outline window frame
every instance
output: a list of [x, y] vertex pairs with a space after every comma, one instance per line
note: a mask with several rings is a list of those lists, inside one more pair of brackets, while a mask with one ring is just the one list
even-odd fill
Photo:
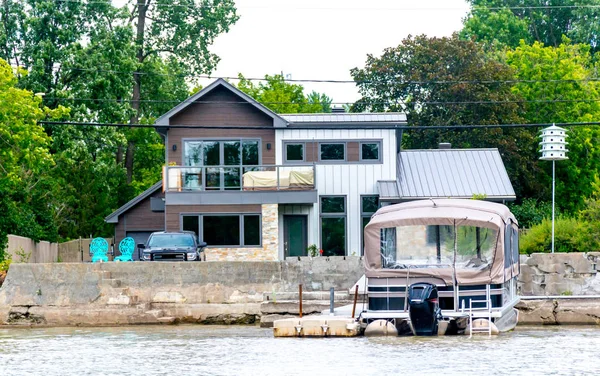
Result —
[[[382, 144], [381, 140], [375, 140], [373, 141], [360, 141], [359, 144], [359, 162], [364, 163], [381, 163], [382, 159]], [[378, 145], [378, 158], [376, 159], [364, 159], [363, 157], [362, 150], [362, 146], [365, 144], [374, 144]]]
[[[239, 233], [240, 245], [215, 245], [207, 244], [207, 248], [262, 248], [263, 244], [263, 238], [262, 213], [220, 213], [222, 212], [210, 213], [205, 212], [203, 213], [180, 213], [180, 224], [179, 228], [183, 232], [183, 217], [190, 216], [198, 216], [198, 225], [199, 225], [197, 238], [199, 242], [204, 242], [204, 216], [230, 216], [234, 217], [237, 216], [239, 221]], [[259, 245], [245, 245], [244, 226], [245, 216], [257, 216], [259, 219]]]
[[[183, 146], [181, 154], [182, 167], [214, 167], [213, 165], [204, 165], [204, 153], [202, 148], [199, 158], [201, 162], [199, 165], [187, 165], [188, 159], [186, 153], [186, 144], [194, 142], [198, 143], [209, 142], [217, 142], [219, 145], [219, 165], [214, 166], [239, 167], [243, 167], [260, 166], [262, 161], [262, 139], [259, 137], [238, 137], [236, 138], [182, 138], [181, 142]], [[222, 146], [224, 142], [240, 142], [239, 151], [239, 157], [240, 163], [235, 165], [224, 165], [225, 160], [224, 155], [224, 147]], [[256, 141], [258, 144], [258, 164], [247, 165], [243, 164], [243, 143], [250, 141]]]
[[[344, 255], [340, 255], [345, 257], [348, 253], [348, 207], [347, 205], [348, 201], [346, 195], [320, 195], [319, 198], [319, 231], [320, 249], [323, 249], [323, 218], [344, 218]], [[344, 211], [335, 213], [324, 213], [322, 210], [322, 198], [328, 198], [331, 197], [343, 197], [344, 201]]]
[[[289, 164], [297, 164], [306, 163], [306, 142], [302, 141], [284, 141], [283, 146], [283, 159], [284, 163]], [[302, 160], [289, 160], [288, 158], [287, 147], [289, 145], [301, 145], [302, 147]]]
[[378, 194], [361, 194], [360, 197], [360, 220], [361, 230], [360, 239], [361, 241], [360, 256], [364, 256], [364, 226], [363, 225], [364, 219], [368, 217], [369, 221], [373, 215], [377, 212], [370, 212], [364, 211], [363, 198], [366, 197], [377, 197], [377, 210], [381, 209], [381, 202]]
[[[329, 163], [333, 164], [340, 163], [340, 162], [347, 163], [347, 141], [329, 141], [325, 140], [327, 141], [318, 141], [319, 152], [318, 153], [318, 161], [321, 163]], [[325, 145], [342, 145], [343, 147], [344, 158], [342, 159], [327, 159], [323, 160], [322, 157], [322, 146]]]

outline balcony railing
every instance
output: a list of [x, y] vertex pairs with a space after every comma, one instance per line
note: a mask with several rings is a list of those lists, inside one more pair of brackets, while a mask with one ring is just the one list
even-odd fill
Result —
[[291, 166], [269, 165], [259, 166], [201, 166], [195, 167], [173, 166], [164, 166], [163, 171], [163, 186], [166, 191], [173, 192], [214, 191], [235, 190], [251, 191], [274, 190], [313, 190], [315, 186], [315, 165], [297, 165]]

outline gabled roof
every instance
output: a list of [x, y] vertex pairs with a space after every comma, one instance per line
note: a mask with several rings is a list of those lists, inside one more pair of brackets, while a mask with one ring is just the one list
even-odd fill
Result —
[[220, 78], [174, 107], [155, 121], [155, 125], [160, 126], [170, 126], [169, 122], [170, 118], [202, 98], [204, 96], [220, 86], [224, 87], [245, 101], [246, 101], [252, 105], [257, 109], [273, 119], [274, 127], [284, 127], [288, 124], [284, 119], [267, 108], [223, 79]]
[[110, 223], [118, 223], [119, 217], [120, 215], [160, 189], [162, 188], [162, 180], [161, 180], [128, 202], [105, 218], [105, 222]]
[[402, 150], [397, 157], [397, 178], [395, 190], [393, 182], [385, 181], [378, 182], [381, 201], [403, 201], [427, 198], [471, 198], [475, 195], [485, 195], [486, 199], [495, 201], [508, 200], [514, 200], [516, 196], [498, 149], [443, 149], [421, 150]]

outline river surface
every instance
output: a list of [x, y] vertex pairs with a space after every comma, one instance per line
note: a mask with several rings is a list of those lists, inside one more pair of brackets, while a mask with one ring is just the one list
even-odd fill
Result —
[[273, 338], [271, 329], [239, 326], [137, 326], [139, 327], [94, 328], [0, 329], [0, 375], [174, 375], [178, 376], [199, 375], [444, 375], [598, 375], [600, 371], [600, 327], [520, 327], [515, 331], [490, 338], [481, 336], [470, 339], [466, 336], [455, 337], [331, 338], [316, 339], [286, 338]]

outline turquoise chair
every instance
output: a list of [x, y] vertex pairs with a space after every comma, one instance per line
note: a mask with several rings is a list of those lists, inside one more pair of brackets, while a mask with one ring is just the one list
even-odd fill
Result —
[[103, 238], [94, 238], [90, 244], [90, 252], [92, 256], [92, 262], [108, 262], [108, 258], [107, 254], [108, 252], [108, 245], [107, 241]]
[[132, 258], [135, 247], [135, 243], [134, 239], [130, 237], [125, 237], [119, 244], [119, 250], [121, 254], [120, 256], [115, 257], [114, 261], [122, 261], [126, 262], [129, 261], [133, 261], [133, 258]]

